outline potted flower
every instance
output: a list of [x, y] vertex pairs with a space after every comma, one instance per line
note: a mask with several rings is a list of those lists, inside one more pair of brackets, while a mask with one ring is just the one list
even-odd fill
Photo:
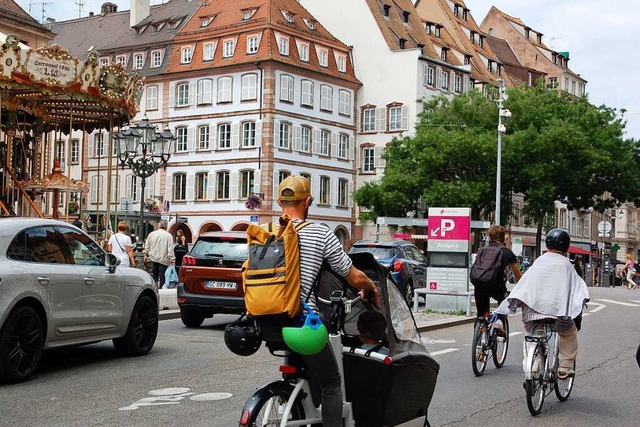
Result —
[[256, 209], [260, 209], [261, 208], [262, 200], [262, 195], [253, 193], [248, 196], [246, 201], [245, 204], [246, 208], [252, 211]]
[[160, 213], [160, 209], [158, 200], [151, 198], [145, 199], [144, 206], [147, 211], [147, 212], [154, 213]]

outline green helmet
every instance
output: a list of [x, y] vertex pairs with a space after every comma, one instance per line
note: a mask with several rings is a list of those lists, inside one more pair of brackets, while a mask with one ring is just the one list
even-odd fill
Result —
[[320, 353], [326, 345], [328, 340], [328, 333], [326, 328], [322, 323], [318, 314], [309, 309], [305, 302], [303, 304], [308, 312], [304, 324], [298, 327], [286, 327], [282, 328], [282, 333], [284, 341], [291, 350], [302, 355], [314, 355]]

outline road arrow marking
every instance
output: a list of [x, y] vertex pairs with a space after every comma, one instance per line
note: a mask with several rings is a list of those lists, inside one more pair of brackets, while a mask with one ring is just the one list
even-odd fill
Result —
[[630, 303], [622, 302], [606, 299], [598, 299], [598, 301], [608, 302], [609, 303], [616, 304], [624, 306], [633, 307], [640, 307], [640, 304], [634, 304]]
[[594, 305], [598, 306], [588, 312], [590, 313], [588, 313], [582, 314], [585, 315], [591, 313], [595, 313], [601, 310], [606, 307], [606, 305], [593, 302], [589, 302], [590, 305]]

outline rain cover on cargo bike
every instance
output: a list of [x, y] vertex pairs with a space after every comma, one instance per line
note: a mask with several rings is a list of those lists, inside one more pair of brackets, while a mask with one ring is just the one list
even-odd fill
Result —
[[[368, 308], [361, 302], [356, 303], [346, 315], [343, 340], [344, 349], [343, 356], [347, 400], [352, 402], [356, 424], [364, 426], [394, 426], [426, 415], [436, 384], [439, 366], [421, 342], [413, 314], [385, 268], [369, 253], [349, 254], [355, 266], [374, 281], [380, 292], [380, 310], [387, 321], [386, 341], [381, 343], [389, 349], [386, 358], [372, 352], [357, 351], [361, 344], [358, 337], [357, 320], [360, 314]], [[330, 270], [326, 270], [321, 273], [317, 290], [317, 304], [323, 323], [329, 324], [332, 309], [330, 305], [322, 302], [330, 299], [331, 293], [335, 290], [343, 290], [347, 299], [352, 299], [357, 296], [358, 290], [349, 286], [343, 278]]]

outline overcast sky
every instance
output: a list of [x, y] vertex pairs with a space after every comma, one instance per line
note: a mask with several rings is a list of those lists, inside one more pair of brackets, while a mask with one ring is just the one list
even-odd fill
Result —
[[[544, 42], [554, 50], [570, 52], [570, 68], [588, 81], [587, 92], [592, 103], [619, 109], [627, 109], [627, 136], [640, 139], [640, 97], [635, 83], [637, 78], [634, 74], [640, 64], [640, 59], [637, 54], [634, 26], [638, 21], [640, 14], [630, 1], [625, 7], [622, 2], [604, 3], [600, 0], [539, 0], [535, 1], [521, 0], [466, 0], [466, 4], [479, 26], [492, 4], [511, 16], [522, 19], [529, 27], [544, 34]], [[31, 2], [31, 14], [38, 20], [42, 19], [42, 3], [46, 3], [44, 16], [59, 20], [76, 19], [79, 15], [77, 3], [84, 3], [82, 17], [87, 16], [89, 12], [99, 13], [103, 0], [16, 0], [28, 13]], [[130, 10], [130, 0], [112, 0], [120, 10]], [[163, 0], [151, 0], [151, 4], [161, 4]]]

